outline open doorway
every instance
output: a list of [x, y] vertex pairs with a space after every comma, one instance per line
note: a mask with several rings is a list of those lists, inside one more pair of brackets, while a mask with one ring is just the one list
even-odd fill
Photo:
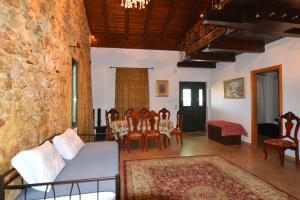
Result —
[[252, 101], [252, 145], [262, 146], [265, 139], [276, 138], [279, 136], [279, 127], [277, 121], [282, 112], [282, 67], [283, 66], [279, 65], [257, 70], [251, 72]]

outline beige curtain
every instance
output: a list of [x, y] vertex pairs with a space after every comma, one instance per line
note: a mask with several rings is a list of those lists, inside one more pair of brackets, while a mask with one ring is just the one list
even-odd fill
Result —
[[142, 68], [116, 68], [116, 76], [115, 99], [115, 107], [120, 113], [123, 118], [125, 112], [130, 108], [134, 109], [134, 110], [138, 111], [144, 107], [149, 109], [149, 88], [148, 73], [148, 69]]
[[[78, 71], [78, 99], [77, 110], [78, 108], [77, 120], [78, 132], [81, 133], [92, 133], [94, 132], [93, 111], [92, 94], [91, 77], [91, 67], [89, 59], [85, 59], [85, 63], [79, 64]], [[71, 120], [71, 115], [70, 118]]]

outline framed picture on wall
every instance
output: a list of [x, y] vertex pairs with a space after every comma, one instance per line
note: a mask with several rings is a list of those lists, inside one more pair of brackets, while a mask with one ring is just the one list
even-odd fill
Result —
[[159, 97], [168, 97], [169, 93], [169, 85], [168, 80], [157, 80], [156, 83], [156, 96]]
[[244, 98], [244, 78], [242, 77], [243, 78], [238, 78], [224, 81], [224, 98], [227, 99], [239, 99]]

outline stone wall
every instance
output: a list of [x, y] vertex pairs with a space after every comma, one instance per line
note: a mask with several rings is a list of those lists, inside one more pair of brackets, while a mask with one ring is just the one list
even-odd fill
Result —
[[[10, 159], [19, 151], [33, 147], [53, 134], [61, 132], [71, 125], [71, 99], [72, 57], [79, 62], [78, 97], [78, 127], [80, 132], [91, 132], [93, 128], [92, 119], [92, 108], [90, 58], [90, 34], [84, 6], [84, 0], [0, 0], [0, 119], [5, 120], [5, 125], [0, 128], [0, 173], [9, 168]], [[80, 48], [69, 47], [78, 44]]]

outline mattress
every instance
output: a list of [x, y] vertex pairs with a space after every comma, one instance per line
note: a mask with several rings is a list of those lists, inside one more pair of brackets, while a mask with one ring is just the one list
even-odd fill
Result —
[[[72, 195], [70, 199], [70, 196], [64, 196], [60, 197], [53, 199], [55, 198], [46, 198], [46, 200], [79, 200], [115, 200], [115, 193], [111, 192], [99, 192], [98, 195], [98, 199], [97, 197], [97, 193], [91, 193], [83, 194], [79, 196], [80, 195]], [[42, 198], [38, 200], [44, 200], [44, 198]]]
[[[62, 170], [55, 180], [56, 181], [76, 180], [85, 179], [91, 179], [105, 177], [109, 177], [114, 176], [119, 173], [119, 168], [118, 145], [115, 141], [106, 141], [104, 142], [98, 142], [86, 143], [85, 145], [79, 152], [74, 159], [70, 160], [65, 160], [66, 164], [65, 168]], [[77, 194], [85, 194], [94, 193], [95, 197], [97, 197], [97, 192], [107, 192], [116, 193], [116, 180], [105, 180], [100, 182], [95, 181], [80, 183], [79, 182], [80, 192], [76, 184], [73, 185], [72, 193], [75, 199]], [[61, 185], [54, 185], [47, 194], [46, 198], [51, 198], [56, 197], [56, 199], [67, 196], [69, 199], [70, 191], [71, 193], [72, 184], [65, 184]], [[44, 199], [45, 193], [31, 188], [27, 189], [26, 198], [31, 200], [40, 199]], [[22, 191], [16, 200], [25, 200], [25, 191]], [[55, 192], [54, 195], [53, 188]]]

